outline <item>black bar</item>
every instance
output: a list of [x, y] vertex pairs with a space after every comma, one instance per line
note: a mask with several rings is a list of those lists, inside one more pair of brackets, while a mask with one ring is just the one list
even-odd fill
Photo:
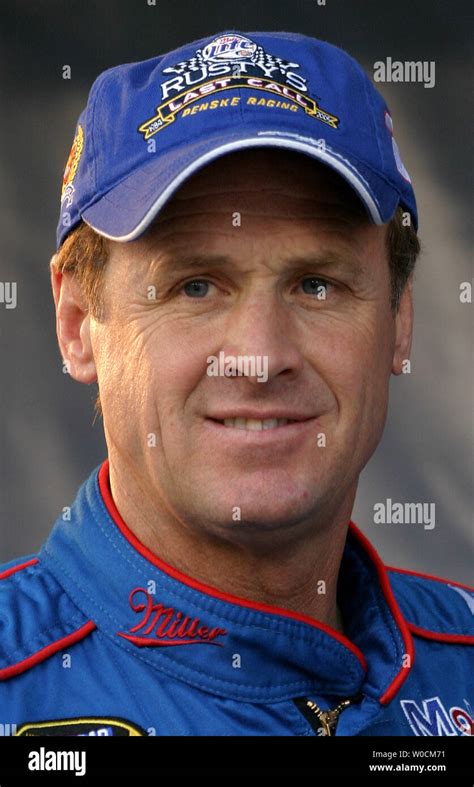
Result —
[[[339, 774], [353, 781], [354, 776], [361, 776], [367, 784], [380, 782], [381, 775], [394, 782], [414, 774], [417, 783], [426, 779], [449, 782], [460, 786], [474, 784], [472, 763], [474, 750], [469, 739], [464, 737], [409, 738], [403, 737], [343, 737], [339, 738], [309, 737], [177, 737], [112, 738], [72, 737], [0, 737], [0, 787], [13, 787], [24, 782], [35, 784], [85, 785], [100, 782], [108, 787], [113, 785], [106, 779], [134, 780], [139, 777], [158, 779], [163, 772], [188, 775], [190, 771], [219, 770], [224, 777], [236, 770], [276, 772], [286, 769], [293, 771], [308, 769], [316, 779], [318, 775]], [[48, 752], [85, 752], [85, 776], [76, 776], [74, 772], [62, 770], [30, 770], [27, 764], [51, 764], [56, 757]]]

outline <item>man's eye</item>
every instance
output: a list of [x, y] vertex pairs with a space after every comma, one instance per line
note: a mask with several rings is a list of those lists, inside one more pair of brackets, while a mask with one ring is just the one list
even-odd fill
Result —
[[192, 298], [203, 298], [208, 294], [210, 286], [210, 282], [200, 279], [195, 279], [190, 281], [189, 281], [183, 285], [183, 290], [186, 295]]
[[314, 295], [320, 298], [320, 299], [324, 299], [330, 286], [330, 283], [323, 279], [316, 277], [305, 277], [301, 282], [303, 290], [306, 294]]

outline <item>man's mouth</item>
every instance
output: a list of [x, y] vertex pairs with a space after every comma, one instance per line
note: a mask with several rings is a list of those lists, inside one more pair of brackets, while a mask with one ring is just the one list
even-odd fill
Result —
[[233, 412], [228, 410], [215, 412], [211, 415], [207, 416], [208, 421], [225, 428], [229, 430], [241, 430], [249, 432], [258, 432], [278, 430], [287, 427], [302, 426], [314, 420], [316, 416], [310, 414], [287, 410], [286, 411], [282, 408], [275, 408], [271, 412], [267, 409], [266, 411], [246, 410], [241, 409]]
[[226, 427], [254, 431], [273, 429], [297, 422], [296, 420], [285, 418], [277, 418], [261, 419], [236, 417], [234, 418], [227, 418], [220, 422]]
[[290, 452], [315, 435], [315, 430], [320, 428], [318, 416], [279, 408], [272, 411], [238, 410], [227, 410], [214, 412], [203, 420], [208, 430], [207, 435], [210, 441], [215, 439], [219, 447], [225, 446], [232, 450], [264, 450], [269, 451], [271, 456], [276, 456], [278, 452], [286, 451]]

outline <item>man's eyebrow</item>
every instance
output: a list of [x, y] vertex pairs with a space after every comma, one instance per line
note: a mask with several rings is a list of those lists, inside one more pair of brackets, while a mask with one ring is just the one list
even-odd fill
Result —
[[297, 268], [314, 267], [320, 268], [323, 267], [332, 268], [339, 271], [350, 273], [358, 277], [368, 274], [368, 268], [353, 254], [348, 253], [344, 254], [332, 250], [328, 250], [312, 255], [307, 254], [289, 258], [286, 262]]
[[[284, 265], [298, 270], [308, 268], [331, 268], [337, 271], [345, 272], [356, 278], [360, 278], [367, 274], [368, 270], [357, 257], [352, 254], [342, 254], [328, 249], [317, 254], [308, 254], [293, 256], [283, 259]], [[157, 275], [184, 270], [200, 269], [214, 267], [228, 267], [236, 264], [236, 260], [226, 255], [185, 253], [184, 254], [160, 256], [151, 260], [151, 272]]]
[[195, 268], [215, 267], [232, 264], [233, 260], [226, 255], [189, 254], [179, 255], [171, 255], [157, 257], [152, 259], [150, 265], [150, 270], [152, 274], [159, 275], [163, 273], [176, 272], [180, 270], [187, 270]]

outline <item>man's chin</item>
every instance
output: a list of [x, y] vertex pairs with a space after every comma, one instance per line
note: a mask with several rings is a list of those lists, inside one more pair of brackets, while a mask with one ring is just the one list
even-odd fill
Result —
[[280, 531], [289, 531], [314, 518], [318, 503], [307, 494], [286, 496], [282, 493], [275, 492], [267, 495], [262, 489], [251, 494], [247, 489], [246, 495], [237, 495], [231, 496], [227, 493], [221, 504], [216, 507], [216, 498], [212, 502], [212, 513], [210, 518], [221, 532], [231, 533], [235, 536], [240, 533], [242, 538], [259, 534], [263, 535]]
[[215, 522], [213, 528], [213, 534], [223, 541], [243, 548], [257, 554], [267, 555], [279, 552], [283, 549], [286, 555], [291, 547], [303, 540], [314, 530], [312, 517], [297, 517], [281, 511], [275, 512], [266, 511], [264, 516], [261, 512], [256, 512], [252, 515], [238, 520]]

